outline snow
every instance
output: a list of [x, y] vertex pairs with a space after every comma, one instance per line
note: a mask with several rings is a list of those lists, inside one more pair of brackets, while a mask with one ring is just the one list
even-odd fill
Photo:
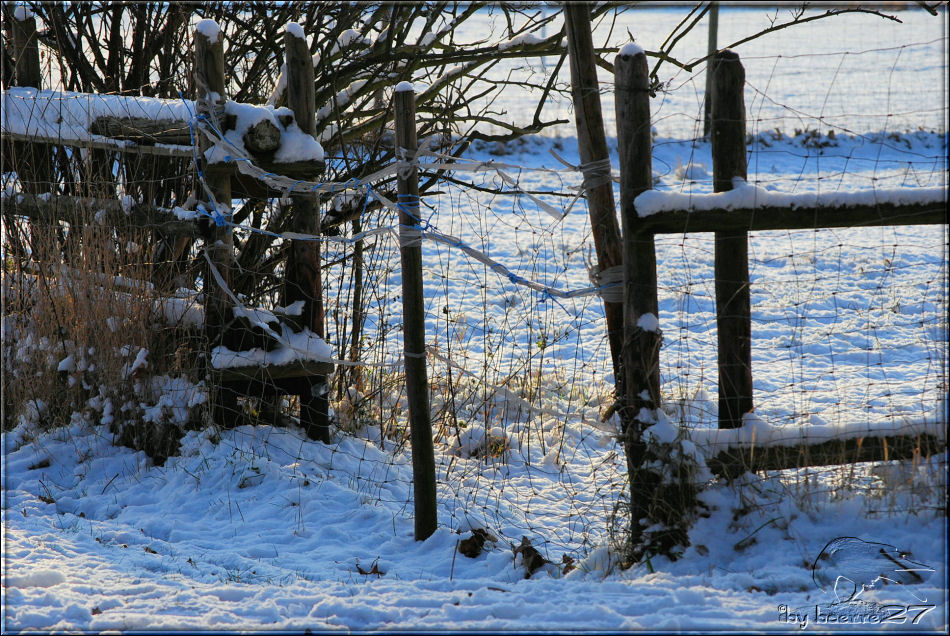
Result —
[[148, 350], [144, 348], [140, 348], [136, 355], [136, 356], [132, 363], [125, 366], [123, 370], [123, 377], [127, 377], [132, 376], [141, 369], [144, 369], [148, 367]]
[[340, 49], [344, 48], [356, 41], [361, 39], [362, 37], [359, 32], [352, 29], [348, 29], [339, 35], [337, 43]]
[[58, 364], [57, 371], [61, 372], [70, 373], [74, 372], [76, 369], [76, 363], [74, 358], [72, 355], [68, 355]]
[[[118, 147], [132, 142], [111, 139], [90, 133], [89, 128], [96, 119], [107, 116], [118, 117], [132, 117], [189, 122], [197, 109], [193, 100], [169, 100], [152, 98], [50, 91], [40, 91], [30, 88], [11, 87], [3, 92], [2, 127], [5, 132], [73, 141], [108, 140]], [[320, 143], [300, 129], [294, 121], [285, 127], [277, 117], [290, 111], [269, 107], [226, 101], [225, 112], [236, 116], [237, 123], [233, 129], [224, 132], [225, 143], [219, 143], [206, 150], [206, 157], [211, 163], [232, 160], [248, 155], [242, 139], [248, 128], [264, 120], [270, 121], [281, 131], [281, 144], [273, 158], [275, 163], [324, 160], [324, 151]], [[123, 208], [127, 213], [136, 202], [129, 196], [122, 199]], [[189, 151], [192, 146], [166, 146]]]
[[178, 295], [173, 297], [164, 297], [153, 302], [153, 313], [158, 316], [162, 316], [169, 325], [199, 326], [204, 324], [204, 315], [203, 306], [199, 305], [196, 300], [197, 292], [190, 290], [179, 290]]
[[[107, 139], [88, 132], [89, 126], [99, 117], [110, 116], [189, 121], [194, 110], [194, 103], [187, 100], [171, 100], [151, 98], [38, 90], [32, 88], [10, 87], [2, 92], [2, 117], [0, 123], [4, 132], [72, 140]], [[119, 147], [126, 142], [114, 141]], [[180, 146], [185, 150], [191, 146]]]
[[353, 29], [348, 29], [341, 33], [331, 49], [329, 55], [333, 55], [357, 44], [363, 44], [367, 46], [372, 46], [372, 40], [363, 36], [357, 31]]
[[366, 84], [368, 80], [357, 80], [349, 85], [341, 91], [338, 92], [327, 104], [317, 111], [316, 118], [319, 122], [325, 119], [337, 108], [341, 108], [348, 105], [353, 96], [359, 92]]
[[946, 414], [941, 408], [934, 408], [919, 419], [897, 418], [893, 421], [875, 422], [853, 422], [846, 425], [833, 425], [824, 423], [817, 417], [818, 423], [803, 424], [797, 427], [783, 426], [766, 422], [753, 413], [744, 414], [741, 428], [731, 429], [689, 429], [690, 440], [711, 457], [731, 447], [738, 447], [752, 443], [762, 447], [790, 445], [797, 446], [803, 439], [818, 443], [835, 439], [839, 440], [874, 437], [882, 437], [902, 434], [929, 435], [940, 440], [946, 440]]
[[229, 101], [225, 105], [226, 113], [236, 116], [236, 123], [233, 129], [224, 131], [224, 139], [226, 143], [219, 142], [205, 151], [205, 157], [211, 163], [234, 161], [243, 157], [250, 157], [244, 143], [243, 138], [248, 129], [265, 120], [273, 124], [281, 132], [280, 145], [273, 157], [274, 163], [284, 163], [302, 161], [324, 161], [324, 149], [313, 136], [302, 131], [294, 120], [286, 127], [280, 122], [279, 115], [291, 112], [285, 108], [275, 109], [272, 105], [260, 106]]
[[414, 89], [412, 83], [407, 81], [399, 82], [395, 88], [395, 92], [412, 92]]
[[503, 51], [520, 46], [537, 44], [543, 41], [540, 37], [533, 33], [526, 32], [498, 44], [498, 50]]
[[[645, 429], [644, 433], [648, 439], [652, 439], [661, 444], [672, 444], [677, 438], [679, 434], [678, 428], [660, 411], [651, 417], [656, 423]], [[648, 420], [639, 420], [643, 422]]]
[[306, 39], [306, 37], [303, 28], [300, 24], [293, 22], [288, 22], [285, 28], [285, 31], [295, 37], [301, 39]]
[[816, 208], [869, 206], [886, 204], [899, 205], [925, 204], [947, 202], [947, 187], [899, 188], [866, 189], [853, 191], [790, 193], [768, 190], [737, 177], [733, 181], [733, 189], [725, 192], [708, 194], [699, 194], [652, 190], [643, 193], [636, 198], [634, 204], [639, 216], [646, 217], [660, 212], [681, 210], [698, 211], [746, 209], [766, 207], [787, 207], [809, 211]]
[[279, 336], [281, 345], [269, 351], [257, 348], [240, 351], [234, 351], [222, 346], [216, 347], [212, 350], [211, 359], [212, 365], [218, 369], [251, 366], [284, 365], [303, 360], [326, 361], [332, 360], [332, 353], [329, 347], [323, 339], [307, 330], [298, 333], [286, 332]]
[[[932, 77], [933, 61], [946, 53], [945, 13], [936, 18], [920, 10], [894, 12], [900, 23], [865, 14], [851, 14], [793, 27], [734, 47], [746, 67], [746, 104], [753, 117], [749, 122], [752, 132], [777, 128], [790, 133], [796, 128], [816, 128], [863, 133], [869, 130], [939, 130], [945, 127], [945, 92], [942, 80]], [[707, 19], [677, 41], [671, 55], [680, 62], [697, 64], [688, 72], [664, 61], [657, 74], [663, 85], [652, 103], [654, 122], [662, 136], [685, 139], [696, 135], [696, 119], [702, 120], [706, 64], [698, 61], [707, 56]], [[606, 20], [595, 26], [594, 46], [615, 51], [629, 42], [631, 33], [643, 49], [659, 51], [687, 13], [673, 3], [637, 4], [614, 21]], [[787, 22], [792, 14], [775, 6], [721, 6], [718, 41], [722, 48], [770, 26], [771, 19]], [[543, 89], [517, 83], [500, 89], [498, 100], [509, 105], [507, 116], [500, 118], [507, 123], [517, 123], [519, 112], [532, 112]], [[544, 111], [553, 119], [563, 119], [570, 123], [546, 131], [549, 136], [571, 136], [574, 122], [570, 96], [549, 94]], [[502, 81], [511, 70], [525, 67], [545, 78], [551, 71], [556, 58], [500, 60], [490, 78]], [[616, 130], [612, 73], [598, 67], [606, 129]], [[502, 17], [481, 13], [469, 27], [479, 35], [509, 28]], [[562, 27], [559, 19], [547, 27], [548, 37]], [[558, 80], [569, 84], [569, 69], [562, 67]], [[803, 17], [813, 17], [825, 9], [807, 8]], [[854, 114], [860, 112], [863, 123], [855, 128]], [[898, 90], [898, 86], [913, 86], [915, 90]], [[782, 99], [794, 95], [794, 105]], [[568, 48], [564, 37], [559, 46]], [[651, 69], [658, 60], [650, 58]]]
[[637, 326], [645, 331], [652, 332], [659, 332], [659, 322], [657, 317], [651, 313], [646, 313], [639, 316], [637, 320]]
[[220, 38], [221, 32], [219, 25], [212, 19], [202, 19], [197, 24], [195, 28], [196, 32], [201, 34], [212, 42], [216, 42]]
[[[652, 573], [645, 567], [617, 574], [606, 547], [590, 550], [567, 575], [553, 567], [525, 581], [502, 535], [474, 560], [455, 553], [460, 536], [447, 525], [422, 543], [412, 540], [412, 520], [398, 510], [411, 491], [411, 467], [393, 463], [372, 444], [350, 438], [327, 446], [304, 442], [294, 431], [247, 426], [224, 432], [216, 442], [210, 431], [187, 434], [179, 457], [170, 458], [163, 468], [149, 467], [139, 454], [114, 446], [93, 427], [78, 424], [40, 445], [16, 439], [21, 429], [4, 434], [7, 483], [4, 492], [6, 629], [167, 630], [399, 630], [521, 631], [528, 620], [533, 630], [574, 631], [740, 628], [755, 625], [798, 631], [799, 625], [782, 625], [782, 609], [806, 608], [811, 622], [836, 598], [817, 589], [802, 561], [813, 562], [831, 537], [862, 536], [903, 549], [913, 547], [916, 557], [938, 570], [923, 585], [878, 587], [867, 591], [863, 597], [881, 603], [915, 604], [910, 592], [937, 606], [914, 629], [939, 630], [946, 610], [945, 567], [936, 556], [945, 552], [943, 520], [881, 521], [859, 519], [844, 505], [838, 514], [812, 515], [800, 510], [779, 524], [757, 516], [739, 533], [723, 533], [729, 510], [698, 521], [695, 544], [677, 564], [654, 557]], [[357, 480], [373, 480], [379, 466], [389, 466], [386, 490], [366, 490]], [[735, 543], [754, 531], [753, 547], [734, 549]], [[458, 528], [485, 527], [475, 516]], [[53, 458], [51, 467], [29, 469]], [[559, 551], [547, 556], [560, 562]]]
[[641, 53], [645, 53], [644, 49], [638, 44], [634, 42], [629, 42], [621, 47], [619, 55], [626, 57], [632, 57]]
[[[606, 523], [626, 480], [616, 416], [602, 423], [601, 414], [612, 402], [601, 303], [597, 296], [554, 300], [485, 269], [446, 243], [423, 245], [434, 429], [457, 416], [461, 426], [436, 438], [439, 529], [425, 541], [413, 540], [411, 452], [405, 439], [381, 435], [381, 423], [361, 417], [355, 387], [334, 409], [352, 409], [347, 430], [335, 427], [330, 445], [313, 442], [297, 427], [264, 425], [186, 432], [179, 453], [158, 467], [144, 455], [116, 444], [108, 424], [124, 417], [121, 403], [94, 397], [88, 410], [45, 431], [56, 410], [41, 400], [31, 401], [3, 434], [4, 632], [196, 631], [459, 631], [464, 632], [819, 631], [844, 618], [866, 618], [859, 630], [900, 608], [919, 607], [893, 630], [947, 632], [946, 452], [929, 459], [759, 474], [709, 486], [699, 496], [709, 509], [690, 529], [690, 545], [678, 561], [656, 556], [628, 570], [618, 570]], [[649, 437], [697, 460], [735, 444], [882, 435], [897, 429], [947, 435], [946, 226], [750, 233], [756, 409], [738, 430], [717, 429], [712, 238], [696, 235], [657, 237], [659, 313], [641, 315], [638, 325], [664, 335], [660, 356], [662, 407], [640, 412]], [[655, 160], [657, 209], [771, 205], [856, 205], [858, 201], [945, 201], [948, 138], [945, 130], [905, 132], [860, 117], [835, 119], [854, 131], [821, 148], [807, 135], [756, 136], [749, 148], [749, 182], [728, 193], [712, 194], [710, 146], [665, 118], [670, 110], [695, 116], [697, 104], [675, 102], [686, 90], [657, 98]], [[582, 201], [558, 222], [521, 197], [478, 198], [445, 185], [446, 194], [431, 197], [433, 226], [490, 254], [519, 276], [565, 290], [588, 286], [589, 223]], [[141, 376], [129, 402], [150, 420], [185, 427], [188, 411], [205, 404], [206, 389], [181, 377], [147, 376], [148, 351], [128, 348], [129, 377]], [[565, 190], [579, 183], [578, 174], [537, 170], [562, 167], [550, 150], [577, 166], [576, 140], [568, 133], [499, 146], [501, 160], [519, 165], [518, 186], [534, 192]], [[272, 352], [213, 351], [214, 367], [330, 358], [335, 347], [306, 332], [292, 335], [280, 330], [278, 315], [300, 313], [300, 305], [281, 309], [248, 308], [242, 316], [286, 341]], [[15, 103], [28, 88], [4, 92], [3, 125], [80, 130], [92, 112], [138, 108], [133, 98], [96, 97], [79, 108], [47, 93], [29, 117]], [[13, 340], [12, 316], [3, 315], [2, 338], [15, 358], [39, 358], [68, 374], [81, 373], [81, 353], [66, 355], [55, 341]], [[906, 550], [927, 567], [920, 582], [883, 585], [878, 543], [897, 560]], [[155, 308], [157, 314], [199, 326], [204, 320], [195, 290], [182, 289]], [[852, 26], [817, 26], [780, 41], [783, 47], [830, 47], [827, 28], [853, 39]], [[511, 550], [526, 536], [550, 563], [530, 578]], [[945, 44], [929, 48], [932, 82], [908, 81], [922, 94], [943, 81]], [[467, 558], [457, 548], [477, 528], [492, 534], [481, 555]], [[374, 396], [404, 426], [407, 403], [396, 389]], [[395, 336], [381, 346], [376, 364], [399, 365], [403, 340]], [[373, 305], [370, 319], [399, 325], [400, 303]], [[724, 6], [723, 30], [765, 12]], [[830, 564], [867, 589], [848, 605], [840, 602], [846, 587]], [[443, 382], [446, 365], [435, 354], [457, 364], [458, 391], [450, 397]], [[399, 297], [398, 269], [379, 280], [380, 297]], [[779, 65], [772, 56], [749, 69], [752, 85]], [[767, 91], [776, 102], [795, 105], [802, 96], [791, 88]], [[239, 129], [273, 113], [238, 109]], [[499, 160], [494, 147], [474, 145], [472, 159]], [[380, 244], [380, 259], [398, 263], [398, 244]], [[885, 51], [874, 65], [857, 55], [873, 72], [894, 61]], [[898, 114], [908, 91], [896, 91], [889, 109]], [[851, 112], [874, 112], [874, 104], [855, 102]], [[644, 42], [670, 30], [644, 28]], [[917, 29], [920, 11], [900, 14]], [[671, 9], [647, 9], [645, 15], [675, 13]], [[607, 143], [616, 162], [616, 138]]]
[[14, 10], [14, 19], [21, 22], [30, 19], [34, 17], [34, 14], [30, 8], [30, 7], [24, 4], [17, 4]]

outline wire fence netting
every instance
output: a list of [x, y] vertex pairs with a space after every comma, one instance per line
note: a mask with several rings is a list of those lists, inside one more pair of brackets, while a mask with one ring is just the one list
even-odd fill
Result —
[[[195, 157], [120, 153], [88, 128], [100, 116], [136, 117], [136, 99], [62, 93], [44, 95], [13, 89], [4, 92], [4, 135], [4, 156], [4, 429], [26, 424], [53, 427], [81, 417], [98, 421], [114, 437], [166, 461], [185, 430], [208, 429], [209, 345], [201, 328], [202, 303], [210, 281], [200, 234], [218, 221], [231, 225], [236, 250], [231, 292], [248, 320], [247, 362], [288, 345], [293, 337], [280, 325], [294, 310], [281, 305], [290, 239], [321, 241], [327, 350], [315, 356], [337, 364], [329, 380], [333, 443], [319, 451], [298, 427], [295, 396], [243, 395], [230, 419], [246, 441], [234, 446], [238, 461], [297, 464], [308, 478], [344, 480], [368, 502], [411, 514], [412, 490], [403, 354], [399, 202], [391, 190], [404, 161], [368, 179], [328, 183], [265, 174], [231, 148], [237, 170], [264, 181], [267, 193], [233, 198], [226, 214], [198, 207]], [[512, 541], [545, 530], [535, 543], [552, 552], [588, 550], [604, 542], [627, 484], [604, 319], [603, 297], [618, 283], [598, 276], [578, 154], [569, 128], [553, 135], [472, 144], [464, 160], [425, 145], [415, 165], [434, 184], [417, 200], [423, 263], [429, 392], [443, 522], [459, 529], [484, 527]], [[946, 426], [948, 241], [944, 225], [754, 232], [749, 237], [755, 415], [770, 427], [772, 438], [801, 442], [802, 426], [872, 434], [884, 423], [905, 431]], [[946, 86], [935, 79], [907, 89], [907, 68], [945, 74], [946, 35], [906, 44], [851, 48], [843, 40], [827, 51], [745, 55], [749, 181], [770, 191], [821, 192], [947, 186]], [[693, 233], [657, 237], [662, 408], [686, 431], [716, 428], [718, 380], [713, 236]], [[946, 457], [934, 460], [796, 469], [749, 479], [744, 486], [777, 500], [791, 491], [817, 507], [847, 492], [864, 494], [867, 512], [894, 512], [908, 500], [890, 501], [895, 489], [913, 490], [930, 507], [944, 506]], [[659, 190], [700, 194], [712, 192], [712, 156], [703, 129], [704, 68], [674, 72], [653, 102], [655, 186]], [[320, 190], [323, 217], [347, 209], [360, 211], [318, 238], [291, 233], [289, 195]], [[224, 139], [183, 100], [147, 106], [146, 117], [189, 122], [180, 146], [189, 149], [196, 130]], [[329, 175], [354, 158], [331, 150], [325, 158]], [[612, 111], [612, 82], [601, 84], [604, 111]], [[28, 145], [29, 133], [60, 142]]]

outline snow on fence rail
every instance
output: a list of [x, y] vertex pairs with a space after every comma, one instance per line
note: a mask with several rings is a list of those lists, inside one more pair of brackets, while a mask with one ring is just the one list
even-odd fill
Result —
[[[817, 193], [791, 194], [762, 189], [746, 182], [744, 72], [736, 54], [723, 50], [712, 61], [712, 131], [715, 194], [697, 195], [651, 191], [647, 180], [638, 187], [629, 181], [621, 187], [625, 232], [632, 244], [630, 252], [641, 263], [627, 272], [637, 274], [653, 269], [654, 275], [628, 281], [628, 324], [634, 327], [627, 335], [636, 350], [628, 360], [640, 385], [627, 388], [627, 395], [650, 395], [650, 401], [638, 396], [631, 410], [642, 431], [657, 423], [657, 402], [649, 388], [659, 385], [659, 327], [655, 314], [642, 310], [657, 304], [653, 235], [663, 233], [716, 232], [715, 276], [719, 364], [719, 431], [691, 431], [688, 435], [706, 451], [708, 464], [715, 474], [732, 477], [747, 471], [782, 469], [929, 456], [946, 448], [945, 421], [847, 429], [834, 429], [832, 440], [826, 427], [801, 427], [795, 437], [769, 430], [753, 414], [749, 276], [746, 233], [750, 231], [906, 225], [947, 224], [947, 187], [856, 191], [849, 193]], [[633, 140], [636, 131], [649, 128], [649, 113], [618, 106], [618, 125]], [[638, 80], [619, 77], [621, 69], [632, 68], [618, 57], [618, 103], [629, 95]], [[621, 131], [621, 161], [637, 155], [624, 151], [624, 135]], [[621, 121], [622, 115], [639, 116], [641, 120]]]
[[[30, 87], [13, 87], [3, 92], [2, 137], [6, 142], [29, 142], [198, 160], [210, 176], [222, 175], [240, 189], [239, 174], [261, 182], [267, 187], [284, 189], [285, 194], [362, 188], [368, 200], [371, 196], [396, 212], [401, 207], [370, 187], [373, 179], [414, 167], [433, 170], [494, 170], [508, 183], [512, 179], [502, 170], [514, 167], [499, 163], [470, 163], [421, 149], [412, 161], [399, 160], [383, 175], [373, 175], [360, 183], [331, 184], [308, 180], [323, 168], [323, 152], [318, 142], [301, 130], [291, 109], [223, 102], [219, 120], [198, 114], [202, 100], [176, 100], [48, 91]], [[790, 194], [764, 189], [745, 182], [744, 173], [726, 177], [730, 187], [714, 194], [683, 194], [645, 189], [626, 205], [637, 212], [629, 233], [639, 236], [667, 233], [773, 230], [946, 223], [947, 188], [872, 189], [856, 192]], [[99, 210], [97, 221], [129, 221], [172, 235], [196, 236], [194, 217], [202, 214], [229, 228], [241, 227], [207, 209], [199, 206], [160, 208], [128, 201], [98, 200], [21, 192], [13, 201], [20, 215], [36, 219], [55, 217], [67, 221], [91, 209]], [[593, 287], [568, 291], [548, 287], [516, 275], [498, 261], [435, 228], [424, 225], [417, 237], [455, 247], [515, 283], [560, 299], [590, 294], [604, 295], [619, 284], [619, 275], [605, 278], [592, 274]], [[340, 239], [312, 233], [289, 231], [282, 234], [283, 238], [314, 243]], [[650, 312], [633, 311], [635, 331], [650, 332]], [[194, 144], [206, 137], [211, 140], [199, 157]], [[556, 216], [561, 212], [535, 197], [539, 205]], [[734, 142], [744, 148], [744, 122]], [[577, 196], [596, 185], [587, 179]], [[368, 231], [399, 232], [399, 226]], [[620, 55], [629, 57], [634, 50], [628, 47]], [[583, 171], [592, 169], [586, 165], [573, 169]], [[435, 159], [427, 165], [419, 159]], [[734, 418], [729, 425], [742, 425]], [[718, 91], [725, 99], [729, 91]]]
[[[128, 219], [165, 233], [194, 235], [196, 214], [214, 222], [208, 243], [227, 245], [229, 232], [239, 227], [227, 217], [230, 188], [249, 187], [242, 175], [283, 196], [361, 188], [367, 201], [373, 198], [394, 212], [410, 214], [417, 198], [391, 200], [372, 188], [372, 176], [359, 183], [325, 184], [314, 181], [321, 168], [322, 150], [298, 123], [303, 119], [288, 110], [199, 100], [167, 100], [59, 93], [17, 87], [3, 93], [3, 141], [40, 143], [195, 160], [210, 194], [199, 208], [196, 202], [172, 208], [149, 207], [126, 201], [98, 201], [73, 197], [44, 197], [42, 193], [24, 191], [13, 198], [18, 214], [35, 219], [51, 215], [64, 219], [83, 210], [102, 210], [104, 221], [132, 212]], [[708, 196], [650, 192], [649, 109], [641, 121], [617, 119], [624, 129], [641, 133], [636, 143], [647, 143], [647, 153], [624, 152], [633, 147], [621, 131], [621, 205], [624, 214], [626, 313], [626, 399], [621, 412], [635, 433], [624, 439], [639, 443], [658, 420], [660, 328], [656, 296], [654, 233], [729, 232], [735, 245], [751, 230], [946, 223], [947, 188], [872, 190], [853, 194], [791, 195], [760, 189], [745, 182], [745, 169], [716, 177], [725, 190]], [[730, 418], [730, 409], [719, 408], [727, 429], [687, 433], [705, 453], [708, 467], [726, 478], [750, 471], [927, 456], [946, 447], [940, 422], [859, 429], [802, 427], [796, 437], [770, 429], [741, 412]], [[368, 229], [402, 234], [401, 247], [415, 247], [419, 240], [432, 240], [460, 251], [516, 284], [557, 298], [600, 293], [619, 287], [619, 275], [597, 279], [590, 288], [566, 292], [522, 278], [486, 254], [424, 223], [407, 232], [418, 219], [418, 211], [394, 227]], [[244, 365], [255, 356], [245, 352], [220, 365], [218, 378], [227, 385], [224, 400], [233, 400], [237, 391], [256, 395], [262, 385], [279, 382], [296, 396], [315, 397], [310, 377], [329, 374], [328, 366], [262, 373], [259, 365]], [[506, 183], [503, 164], [470, 163], [429, 152], [420, 151], [411, 160], [399, 159], [387, 170], [387, 176], [415, 168], [437, 171], [495, 170]], [[335, 240], [306, 227], [295, 227], [280, 236], [295, 241], [295, 249]], [[228, 295], [227, 256], [218, 255], [206, 279], [222, 295]], [[605, 180], [603, 165], [590, 162], [579, 170], [596, 172], [577, 195]], [[325, 439], [328, 429], [325, 420], [305, 427], [312, 438]], [[300, 282], [310, 289], [305, 301], [319, 301], [319, 279]], [[627, 58], [639, 57], [639, 52], [626, 48], [617, 61], [618, 83]], [[309, 405], [309, 418], [326, 418], [326, 402]], [[744, 117], [734, 144], [745, 150]], [[617, 89], [618, 102], [644, 88]], [[724, 397], [751, 402], [751, 382], [748, 391]], [[302, 249], [305, 261], [319, 264], [319, 255]], [[645, 182], [630, 184], [632, 173], [645, 174]], [[746, 354], [746, 359], [738, 365], [744, 374], [752, 368]], [[748, 289], [748, 268], [737, 287]], [[537, 198], [539, 208], [550, 213], [553, 208]], [[720, 390], [728, 392], [733, 383], [720, 381]], [[739, 319], [748, 324], [748, 302]], [[517, 397], [503, 386], [498, 395]], [[219, 348], [217, 360], [227, 357], [228, 350]], [[722, 156], [713, 152], [718, 171]]]

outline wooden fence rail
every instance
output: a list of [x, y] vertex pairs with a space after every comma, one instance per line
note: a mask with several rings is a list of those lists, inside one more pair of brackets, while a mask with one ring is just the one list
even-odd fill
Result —
[[906, 433], [881, 436], [868, 436], [816, 441], [806, 439], [785, 445], [751, 445], [723, 450], [705, 460], [712, 474], [729, 479], [735, 478], [747, 472], [794, 469], [808, 467], [842, 465], [866, 462], [921, 459], [942, 452], [947, 448], [946, 439], [930, 433], [916, 433], [910, 431]]
[[[631, 204], [625, 193], [635, 178], [627, 172], [640, 170], [624, 142], [627, 130], [649, 129], [649, 113], [629, 107], [629, 80], [618, 72], [616, 93], [621, 157], [621, 186], [625, 241], [630, 246], [652, 246], [652, 236], [663, 233], [716, 232], [715, 267], [720, 378], [719, 427], [725, 429], [741, 427], [743, 415], [752, 411], [751, 332], [747, 238], [748, 231], [947, 224], [947, 188], [938, 189], [924, 197], [908, 197], [920, 203], [899, 203], [887, 200], [880, 203], [852, 203], [854, 199], [816, 196], [810, 206], [805, 196], [786, 206], [771, 205], [768, 200], [761, 206], [712, 209], [708, 199], [701, 209], [648, 209], [662, 194], [642, 192]], [[747, 471], [770, 470], [926, 457], [946, 449], [946, 438], [908, 428], [890, 435], [856, 435], [834, 440], [800, 438], [782, 445], [739, 445], [720, 452], [707, 460], [713, 473], [730, 478]], [[733, 189], [735, 177], [745, 180], [745, 119], [741, 96], [745, 75], [737, 55], [726, 50], [717, 54], [713, 65], [711, 126], [715, 192], [726, 193]], [[645, 353], [649, 348], [639, 343], [643, 333], [636, 320], [626, 320], [625, 331], [627, 377], [643, 378], [627, 396], [627, 408], [647, 406], [643, 401], [651, 386], [659, 383], [659, 364]], [[657, 295], [655, 272], [651, 279], [644, 256], [631, 247], [625, 255], [628, 276], [626, 305], [634, 318], [648, 312]], [[621, 56], [617, 63], [618, 70], [626, 66]], [[634, 491], [632, 497], [645, 496]]]
[[75, 224], [82, 224], [98, 213], [96, 221], [102, 225], [117, 226], [132, 226], [160, 232], [166, 235], [195, 238], [199, 236], [198, 226], [192, 221], [178, 219], [173, 210], [147, 204], [136, 203], [125, 207], [118, 199], [66, 196], [68, 195], [42, 196], [25, 193], [20, 193], [14, 196], [4, 199], [4, 205], [9, 206], [13, 215], [47, 223], [62, 221]]
[[[4, 169], [17, 172], [24, 191], [4, 200], [4, 216], [45, 223], [67, 222], [78, 231], [95, 215], [95, 223], [122, 228], [140, 228], [174, 240], [204, 239], [204, 330], [208, 345], [240, 349], [246, 335], [236, 321], [231, 287], [236, 265], [231, 231], [232, 197], [273, 198], [274, 191], [255, 179], [239, 173], [235, 161], [208, 163], [203, 152], [218, 142], [194, 121], [179, 116], [192, 109], [222, 134], [234, 128], [236, 117], [228, 113], [221, 32], [212, 21], [202, 21], [194, 33], [194, 65], [197, 93], [190, 102], [109, 95], [91, 95], [43, 90], [34, 18], [14, 21], [14, 87], [3, 93], [5, 114], [1, 138], [5, 146]], [[217, 220], [203, 225], [178, 218], [173, 210], [148, 203], [125, 202], [100, 196], [69, 196], [57, 193], [61, 184], [53, 183], [52, 158], [56, 148], [59, 160], [73, 161], [81, 156], [70, 148], [92, 151], [94, 165], [106, 191], [117, 182], [109, 170], [114, 153], [199, 161], [192, 169], [197, 197]], [[209, 368], [213, 420], [222, 428], [237, 424], [238, 396], [290, 394], [300, 397], [302, 426], [312, 438], [329, 442], [327, 375], [334, 369], [331, 363], [306, 359], [283, 365]], [[322, 285], [319, 270], [319, 242], [295, 241], [285, 271], [287, 304], [302, 298], [306, 305], [300, 325], [323, 337]], [[255, 165], [268, 172], [293, 179], [314, 180], [322, 174], [326, 164], [316, 159], [275, 162], [272, 157], [283, 142], [279, 126], [264, 120], [244, 131], [242, 139]], [[306, 63], [288, 85], [288, 100], [294, 113], [281, 112], [277, 118], [285, 130], [295, 121], [303, 132], [313, 135], [313, 69], [306, 43], [288, 35], [288, 59], [295, 50]], [[317, 235], [319, 227], [315, 196], [294, 196], [293, 231]], [[52, 113], [79, 107], [62, 126]], [[177, 116], [135, 117], [133, 112], [175, 112]], [[75, 125], [85, 117], [90, 123]]]
[[840, 228], [854, 228], [878, 226], [937, 225], [948, 224], [947, 202], [899, 204], [885, 202], [873, 205], [831, 204], [819, 204], [805, 209], [764, 205], [748, 208], [701, 210], [681, 210], [660, 212], [641, 218], [638, 222], [638, 231], [645, 234], [673, 234], [714, 232], [726, 229], [733, 231], [801, 230]]

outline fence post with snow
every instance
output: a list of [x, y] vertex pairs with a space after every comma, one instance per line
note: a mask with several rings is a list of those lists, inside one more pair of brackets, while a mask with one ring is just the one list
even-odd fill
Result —
[[[299, 317], [300, 327], [308, 329], [321, 338], [325, 337], [323, 293], [320, 240], [311, 239], [291, 239], [284, 285], [284, 306], [303, 300], [303, 311]], [[290, 23], [285, 32], [285, 60], [287, 76], [287, 102], [301, 131], [308, 135], [313, 135], [315, 126], [314, 75], [313, 63], [302, 27]], [[299, 390], [301, 426], [310, 438], [328, 443], [330, 439], [329, 414], [329, 391], [326, 374], [310, 377]], [[315, 193], [292, 195], [292, 211], [291, 222], [293, 231], [314, 237], [320, 234], [320, 220]]]
[[398, 171], [398, 194], [400, 257], [402, 270], [404, 361], [412, 453], [416, 540], [424, 540], [434, 532], [437, 526], [437, 511], [434, 450], [429, 403], [425, 340], [425, 300], [423, 289], [422, 256], [421, 246], [423, 235], [420, 212], [418, 169], [413, 163], [418, 148], [415, 124], [415, 93], [410, 82], [400, 82], [393, 93], [397, 161], [402, 162], [404, 167]]
[[[213, 220], [208, 229], [204, 249], [208, 266], [205, 273], [205, 335], [210, 347], [223, 346], [234, 315], [228, 295], [232, 284], [233, 237], [231, 230], [231, 182], [227, 174], [200, 174], [199, 196]], [[199, 22], [194, 33], [196, 105], [197, 117], [206, 119], [215, 129], [223, 129], [222, 121], [225, 110], [225, 82], [223, 52], [223, 35], [214, 20], [206, 19]], [[221, 427], [234, 426], [237, 408], [237, 393], [215, 381], [210, 388], [213, 421]], [[203, 152], [213, 146], [213, 140], [200, 133], [197, 140], [199, 163], [207, 167]]]
[[[719, 428], [737, 428], [741, 426], [743, 416], [753, 410], [753, 394], [751, 360], [751, 308], [748, 260], [748, 239], [746, 230], [724, 230], [715, 232], [715, 287], [717, 322], [719, 384]], [[737, 54], [726, 50], [716, 53], [712, 61], [711, 125], [710, 130], [713, 164], [713, 186], [716, 193], [733, 189], [733, 179], [747, 179], [745, 107], [743, 93], [746, 74]]]

